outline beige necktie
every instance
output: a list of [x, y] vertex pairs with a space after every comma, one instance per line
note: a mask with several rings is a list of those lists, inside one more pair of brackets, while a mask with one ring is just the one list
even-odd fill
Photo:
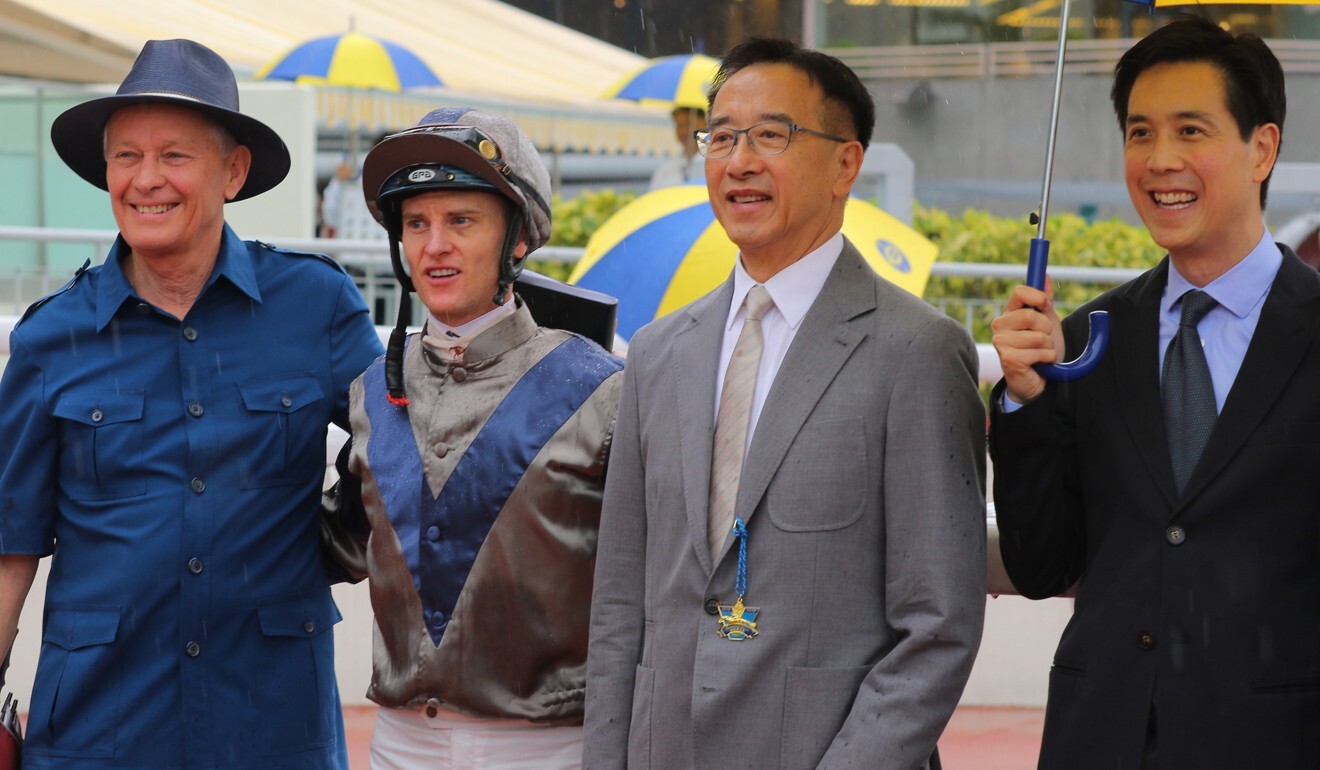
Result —
[[764, 344], [761, 319], [773, 303], [764, 286], [757, 284], [751, 288], [745, 300], [746, 312], [744, 323], [726, 370], [715, 429], [709, 502], [708, 543], [714, 562], [732, 528], [735, 505], [748, 433], [752, 403]]

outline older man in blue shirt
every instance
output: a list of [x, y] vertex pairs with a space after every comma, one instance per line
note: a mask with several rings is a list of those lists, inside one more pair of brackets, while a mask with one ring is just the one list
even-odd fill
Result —
[[234, 75], [218, 55], [190, 41], [149, 41], [116, 95], [74, 106], [51, 127], [54, 146], [72, 170], [108, 192], [121, 233], [103, 266], [81, 269], [67, 287], [31, 306], [11, 336], [11, 357], [0, 388], [0, 581], [0, 655], [7, 651], [40, 555], [54, 554], [47, 589], [42, 649], [31, 704], [24, 761], [27, 768], [321, 768], [347, 765], [333, 665], [333, 624], [339, 620], [320, 557], [317, 518], [327, 422], [345, 422], [347, 386], [381, 350], [362, 299], [344, 271], [326, 257], [288, 252], [238, 238], [224, 222], [223, 204], [269, 190], [288, 173], [288, 151], [270, 128], [240, 113]]

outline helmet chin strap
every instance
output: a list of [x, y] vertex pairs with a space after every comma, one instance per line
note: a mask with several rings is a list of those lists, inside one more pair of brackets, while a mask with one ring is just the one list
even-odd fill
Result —
[[388, 227], [392, 265], [396, 276], [400, 283], [401, 289], [398, 314], [395, 327], [391, 332], [387, 346], [384, 373], [388, 402], [399, 407], [406, 407], [409, 403], [404, 392], [403, 359], [407, 334], [407, 327], [412, 315], [411, 295], [415, 288], [410, 278], [403, 269], [401, 257], [399, 252], [400, 226], [393, 223]]
[[526, 258], [516, 256], [515, 251], [522, 236], [524, 217], [522, 210], [515, 206], [508, 206], [508, 223], [501, 251], [499, 276], [497, 282], [497, 290], [493, 298], [494, 304], [502, 306], [506, 300], [509, 288], [521, 274]]

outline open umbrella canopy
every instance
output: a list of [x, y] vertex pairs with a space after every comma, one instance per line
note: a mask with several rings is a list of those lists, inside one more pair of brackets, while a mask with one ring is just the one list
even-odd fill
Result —
[[341, 34], [317, 38], [304, 42], [266, 65], [254, 76], [258, 79], [286, 80], [303, 83], [374, 89], [396, 92], [411, 88], [442, 85], [441, 80], [417, 55], [396, 44], [351, 31]]
[[[738, 251], [714, 216], [704, 185], [686, 185], [660, 189], [637, 198], [612, 216], [591, 237], [568, 282], [619, 298], [618, 335], [628, 340], [644, 324], [685, 305], [714, 289], [730, 274]], [[872, 204], [858, 199], [849, 199], [842, 231], [880, 275], [919, 297], [923, 292], [939, 248], [915, 231]]]
[[670, 108], [684, 107], [706, 109], [707, 103], [706, 93], [718, 68], [718, 60], [702, 54], [663, 56], [650, 61], [637, 70], [624, 77], [604, 93], [603, 97], [636, 101], [642, 104]]

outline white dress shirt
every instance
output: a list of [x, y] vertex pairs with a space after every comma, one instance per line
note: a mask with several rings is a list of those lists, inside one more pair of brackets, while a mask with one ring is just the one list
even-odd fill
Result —
[[[782, 270], [763, 284], [773, 301], [773, 307], [761, 318], [764, 343], [752, 404], [747, 441], [749, 448], [763, 404], [786, 354], [806, 314], [818, 296], [843, 247], [843, 235], [837, 233], [817, 249]], [[715, 393], [715, 416], [717, 420], [724, 378], [746, 315], [744, 303], [747, 294], [756, 283], [747, 273], [742, 264], [740, 255], [735, 264], [733, 276], [734, 287], [721, 350]]]

